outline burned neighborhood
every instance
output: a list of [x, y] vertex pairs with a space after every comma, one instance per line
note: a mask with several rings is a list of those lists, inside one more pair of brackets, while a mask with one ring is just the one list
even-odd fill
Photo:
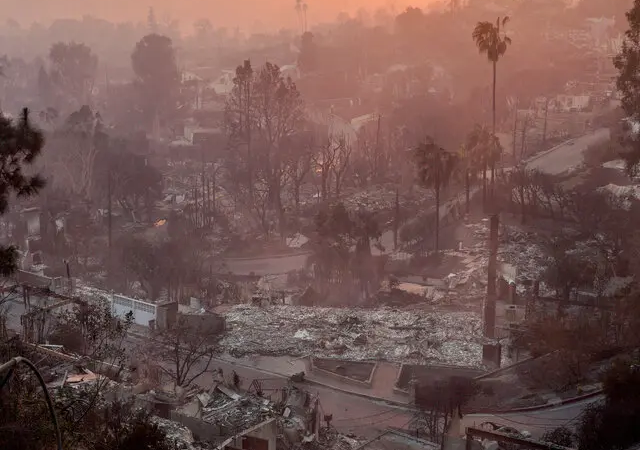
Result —
[[640, 0], [422, 0], [377, 1], [247, 0], [241, 5], [167, 0], [138, 3], [50, 0], [38, 6], [7, 0], [0, 26], [0, 448], [10, 450], [470, 450], [631, 450], [640, 446], [640, 371], [640, 236], [634, 226], [640, 219]]

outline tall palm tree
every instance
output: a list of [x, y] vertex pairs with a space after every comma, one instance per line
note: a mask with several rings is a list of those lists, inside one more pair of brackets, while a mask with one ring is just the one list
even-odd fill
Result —
[[[493, 65], [492, 94], [492, 133], [495, 137], [496, 129], [496, 92], [497, 70], [497, 64], [499, 60], [506, 52], [508, 47], [512, 41], [506, 34], [504, 29], [510, 18], [506, 16], [502, 18], [498, 17], [495, 23], [484, 21], [478, 22], [473, 30], [472, 37], [481, 54], [486, 54], [488, 61]], [[495, 161], [491, 166], [491, 192], [493, 197], [493, 189], [495, 177]]]
[[448, 151], [437, 145], [431, 137], [427, 137], [424, 142], [420, 143], [414, 152], [415, 162], [418, 172], [418, 180], [424, 186], [433, 189], [435, 194], [436, 207], [435, 224], [435, 247], [436, 253], [439, 249], [440, 200], [441, 189], [447, 186], [453, 173], [457, 160], [457, 155]]

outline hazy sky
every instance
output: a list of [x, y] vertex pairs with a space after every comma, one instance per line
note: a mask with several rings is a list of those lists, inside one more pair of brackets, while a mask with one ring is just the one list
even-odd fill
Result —
[[[168, 16], [180, 21], [182, 30], [191, 30], [191, 26], [196, 19], [206, 17], [215, 25], [232, 27], [236, 26], [249, 27], [259, 22], [270, 28], [292, 27], [296, 26], [295, 0], [112, 0], [0, 0], [0, 9], [4, 18], [13, 18], [24, 26], [36, 21], [47, 23], [56, 18], [69, 17], [79, 18], [83, 15], [88, 14], [114, 21], [132, 20], [137, 21], [145, 21], [149, 7], [153, 5], [159, 22]], [[308, 20], [310, 24], [334, 19], [342, 11], [353, 13], [363, 6], [373, 12], [380, 7], [388, 6], [400, 11], [408, 5], [423, 6], [432, 0], [307, 0], [308, 8]]]

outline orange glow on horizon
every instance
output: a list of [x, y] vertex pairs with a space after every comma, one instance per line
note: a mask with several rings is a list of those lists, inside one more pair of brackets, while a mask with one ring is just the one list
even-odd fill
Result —
[[[84, 14], [119, 22], [125, 21], [142, 22], [146, 21], [149, 7], [153, 7], [158, 21], [178, 20], [182, 31], [190, 34], [194, 21], [206, 17], [214, 26], [232, 28], [239, 27], [249, 32], [297, 27], [298, 20], [295, 9], [296, 0], [239, 0], [232, 2], [217, 0], [140, 0], [133, 2], [129, 0], [31, 0], [26, 3], [20, 0], [4, 0], [3, 17], [17, 20], [22, 26], [27, 27], [33, 22], [47, 23], [60, 18], [81, 18]], [[304, 0], [308, 5], [307, 16], [309, 25], [334, 21], [341, 11], [354, 16], [359, 9], [366, 9], [371, 16], [382, 7], [396, 14], [410, 6], [424, 7], [430, 3], [438, 3], [436, 0]]]

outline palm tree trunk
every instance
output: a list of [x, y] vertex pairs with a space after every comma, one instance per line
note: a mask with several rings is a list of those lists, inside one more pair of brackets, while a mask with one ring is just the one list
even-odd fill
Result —
[[518, 113], [518, 106], [516, 102], [514, 117], [514, 123], [512, 141], [512, 148], [513, 164], [515, 165], [517, 162], [517, 135]]
[[440, 201], [440, 191], [439, 178], [436, 182], [435, 195], [436, 207], [435, 230], [435, 250], [437, 254], [439, 251], [439, 229], [440, 221], [439, 223]]
[[491, 164], [491, 199], [493, 200], [494, 196], [495, 178], [495, 144], [496, 122], [496, 92], [497, 70], [497, 63], [495, 60], [493, 63], [493, 72], [492, 95], [492, 132], [491, 157], [492, 155]]
[[486, 212], [487, 208], [487, 175], [486, 177], [487, 171], [487, 166], [486, 159], [483, 164], [483, 211]]
[[399, 226], [400, 214], [399, 195], [399, 191], [396, 186], [395, 205], [394, 223], [393, 228], [394, 250], [397, 250], [398, 246], [398, 236]]
[[548, 95], [545, 99], [545, 111], [543, 128], [542, 145], [543, 146], [542, 150], [546, 150], [547, 133], [548, 117], [549, 98]]
[[470, 175], [469, 170], [468, 168], [465, 172], [465, 201], [466, 199], [465, 208], [466, 214], [470, 214]]

